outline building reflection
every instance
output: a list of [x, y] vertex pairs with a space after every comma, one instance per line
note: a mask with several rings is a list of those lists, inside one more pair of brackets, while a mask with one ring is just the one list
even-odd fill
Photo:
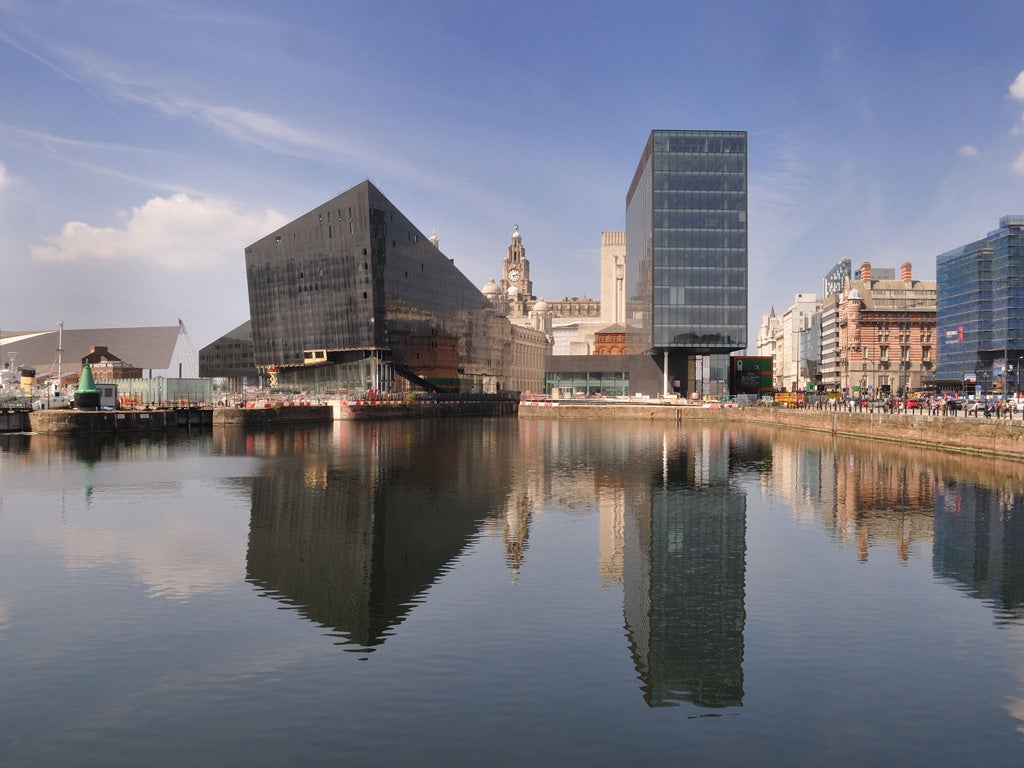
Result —
[[[742, 705], [745, 608], [746, 494], [734, 481], [749, 474], [763, 472], [770, 464], [770, 445], [724, 429], [680, 430], [672, 425], [653, 425], [641, 422], [573, 422], [527, 420], [519, 423], [519, 453], [511, 486], [516, 490], [505, 509], [503, 534], [516, 529], [522, 542], [532, 516], [544, 510], [598, 517], [597, 581], [600, 587], [622, 587], [625, 628], [645, 701], [652, 707], [686, 703], [715, 708]], [[516, 568], [528, 567], [528, 554], [522, 546]]]
[[865, 445], [810, 433], [798, 433], [782, 430], [771, 436], [773, 446], [771, 471], [762, 477], [764, 490], [785, 500], [798, 521], [819, 524], [843, 547], [855, 549], [859, 560], [868, 562], [872, 548], [893, 552], [900, 561], [907, 561], [915, 547], [929, 546], [933, 535], [934, 488], [938, 469], [921, 459], [920, 450], [915, 457], [893, 446]]
[[937, 576], [960, 586], [965, 593], [988, 604], [994, 612], [997, 625], [1018, 622], [1024, 617], [1024, 494], [953, 481], [941, 486], [936, 494], [935, 517], [935, 540], [933, 550], [933, 571]]
[[782, 431], [758, 433], [772, 444], [771, 470], [761, 477], [764, 492], [784, 498], [799, 521], [817, 521], [841, 546], [855, 548], [859, 560], [867, 564], [871, 550], [893, 553], [901, 561], [931, 554], [934, 575], [960, 587], [966, 594], [986, 602], [994, 612], [997, 625], [1024, 619], [1024, 468], [1018, 463], [888, 445], [855, 443], [822, 435]]
[[479, 530], [484, 518], [498, 513], [509, 483], [506, 441], [494, 440], [493, 430], [500, 428], [495, 420], [453, 423], [440, 420], [412, 420], [399, 422], [337, 423], [329, 451], [317, 449], [303, 453], [277, 448], [279, 441], [272, 438], [261, 448], [280, 457], [253, 480], [251, 521], [247, 560], [247, 579], [266, 591], [266, 595], [295, 606], [302, 615], [336, 633], [344, 643], [369, 651], [386, 640], [429, 586], [436, 582]]
[[665, 435], [660, 465], [645, 467], [645, 472], [635, 471], [626, 487], [627, 503], [625, 530], [624, 604], [627, 633], [646, 703], [653, 707], [689, 702], [701, 707], [742, 706], [745, 609], [746, 493], [734, 484], [733, 459], [762, 451], [762, 446], [717, 429]]

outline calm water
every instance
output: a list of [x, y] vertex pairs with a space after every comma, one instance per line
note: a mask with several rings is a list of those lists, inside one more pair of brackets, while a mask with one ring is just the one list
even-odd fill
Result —
[[839, 442], [813, 435], [676, 426], [467, 419], [366, 424], [248, 433], [232, 431], [82, 442], [43, 436], [0, 436], [0, 764], [9, 766], [542, 766], [546, 765], [1021, 766], [1024, 762], [1024, 472], [1020, 466]]

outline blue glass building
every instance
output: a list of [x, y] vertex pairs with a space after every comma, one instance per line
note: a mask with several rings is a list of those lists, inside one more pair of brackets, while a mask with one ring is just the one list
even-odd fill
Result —
[[999, 227], [982, 239], [943, 253], [937, 257], [937, 333], [940, 344], [935, 378], [942, 380], [962, 380], [969, 386], [978, 385], [985, 391], [1020, 390], [1020, 367], [1024, 360], [1024, 216], [1005, 216], [1000, 219]]
[[743, 131], [653, 130], [649, 136], [626, 198], [626, 215], [628, 323], [640, 329], [648, 353], [656, 357], [671, 385], [679, 391], [692, 390], [696, 356], [724, 355], [747, 348], [748, 253], [747, 248], [747, 134]]

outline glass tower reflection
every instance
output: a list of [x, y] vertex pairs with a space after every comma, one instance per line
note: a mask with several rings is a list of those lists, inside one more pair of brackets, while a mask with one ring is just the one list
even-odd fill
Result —
[[962, 585], [966, 593], [989, 604], [995, 610], [997, 623], [1019, 622], [1024, 616], [1024, 497], [1019, 493], [1001, 493], [995, 489], [964, 483], [952, 482], [943, 486], [936, 495], [935, 516], [935, 543], [933, 551], [933, 568], [936, 575]]
[[646, 702], [651, 706], [667, 706], [688, 702], [704, 707], [742, 706], [745, 605], [746, 495], [730, 482], [730, 460], [734, 452], [728, 433], [707, 430], [682, 436], [678, 443], [665, 441], [662, 466], [652, 468], [641, 483], [633, 485], [626, 526], [624, 599], [627, 629]]

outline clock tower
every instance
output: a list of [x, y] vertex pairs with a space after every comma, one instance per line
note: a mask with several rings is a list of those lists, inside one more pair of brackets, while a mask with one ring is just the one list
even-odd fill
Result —
[[531, 301], [535, 300], [532, 291], [532, 283], [529, 272], [529, 262], [525, 256], [525, 249], [522, 244], [520, 231], [517, 224], [513, 232], [511, 242], [508, 248], [507, 255], [503, 262], [503, 277], [500, 284], [503, 291], [507, 292], [509, 288], [516, 287], [516, 294], [520, 300]]

